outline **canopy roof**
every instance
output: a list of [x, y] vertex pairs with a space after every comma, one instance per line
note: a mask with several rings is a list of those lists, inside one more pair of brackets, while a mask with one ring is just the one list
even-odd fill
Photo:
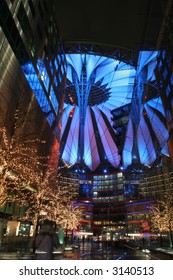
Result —
[[[124, 62], [109, 57], [87, 54], [67, 54], [67, 80], [65, 101], [62, 122], [62, 127], [60, 157], [69, 166], [79, 164], [86, 166], [92, 171], [96, 170], [101, 165], [104, 167], [110, 165], [116, 168], [123, 165], [125, 167], [129, 166], [134, 160], [146, 165], [151, 165], [155, 160], [159, 151], [164, 154], [168, 154], [167, 144], [168, 134], [166, 127], [164, 112], [161, 100], [156, 89], [153, 95], [148, 95], [145, 88], [147, 84], [152, 88], [156, 88], [154, 71], [156, 64], [157, 52], [152, 52], [146, 51], [140, 53], [137, 68]], [[116, 142], [117, 131], [113, 127], [113, 110], [120, 108], [129, 103], [129, 118], [125, 135], [124, 146], [122, 152], [118, 150]], [[142, 90], [137, 89], [137, 97], [135, 97], [136, 88], [140, 80], [143, 86]], [[145, 71], [145, 77], [142, 76]]]

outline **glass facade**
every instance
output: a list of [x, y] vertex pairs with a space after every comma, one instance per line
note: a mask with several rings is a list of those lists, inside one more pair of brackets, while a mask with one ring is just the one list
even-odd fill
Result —
[[105, 235], [111, 231], [114, 234], [122, 235], [125, 231], [126, 225], [125, 221], [126, 219], [125, 196], [124, 195], [124, 177], [122, 172], [106, 175], [93, 175], [93, 206], [94, 204], [93, 213], [93, 230], [95, 234], [103, 234], [104, 238], [106, 238]]
[[[1, 18], [2, 28], [10, 44], [13, 51], [19, 62], [25, 76], [39, 104], [47, 119], [49, 124], [57, 138], [59, 141], [61, 123], [60, 123], [62, 111], [62, 102], [64, 91], [65, 83], [66, 65], [62, 47], [60, 43], [59, 31], [58, 30], [57, 25], [53, 16], [53, 10], [51, 5], [47, 6], [46, 1], [39, 1], [38, 3], [35, 1], [18, 1], [15, 9], [7, 4], [6, 0], [2, 0], [0, 5], [1, 13]], [[37, 18], [35, 14], [38, 9]]]

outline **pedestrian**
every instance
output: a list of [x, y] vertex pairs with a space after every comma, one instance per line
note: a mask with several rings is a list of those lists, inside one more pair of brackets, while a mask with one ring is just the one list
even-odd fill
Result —
[[54, 248], [57, 248], [57, 243], [53, 234], [50, 230], [43, 228], [42, 228], [37, 236], [36, 235], [35, 242], [35, 249], [36, 259], [39, 260], [52, 260], [53, 258], [53, 252]]

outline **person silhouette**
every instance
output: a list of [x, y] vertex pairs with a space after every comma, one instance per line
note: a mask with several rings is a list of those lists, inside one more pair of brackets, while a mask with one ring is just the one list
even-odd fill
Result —
[[35, 241], [35, 249], [36, 259], [41, 260], [52, 260], [53, 258], [53, 249], [56, 248], [57, 248], [57, 243], [55, 238], [52, 232], [46, 228], [43, 227], [40, 231], [38, 235], [36, 236]]

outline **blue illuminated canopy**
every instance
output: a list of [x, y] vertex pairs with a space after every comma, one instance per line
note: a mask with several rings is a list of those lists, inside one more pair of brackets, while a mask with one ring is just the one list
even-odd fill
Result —
[[[67, 66], [64, 106], [61, 122], [62, 126], [60, 152], [59, 156], [66, 165], [70, 167], [79, 164], [86, 167], [92, 171], [96, 170], [99, 166], [103, 166], [104, 173], [108, 166], [115, 168], [126, 168], [134, 162], [138, 162], [144, 165], [150, 166], [157, 158], [158, 151], [164, 155], [168, 155], [167, 141], [168, 139], [168, 132], [166, 126], [165, 115], [160, 97], [158, 93], [154, 71], [157, 63], [157, 52], [144, 51], [139, 53], [138, 67], [115, 58], [91, 54], [77, 53], [65, 54]], [[56, 119], [59, 104], [57, 95], [55, 92], [43, 61], [40, 59], [37, 63], [37, 68], [33, 67], [32, 63], [26, 63], [22, 68], [26, 78], [32, 89], [43, 112], [44, 112], [51, 127], [56, 125]], [[128, 117], [128, 121], [122, 151], [120, 151], [116, 142], [118, 131], [113, 125], [113, 111], [119, 108], [129, 108]], [[58, 82], [55, 77], [54, 85], [59, 88], [60, 76]], [[56, 69], [59, 73], [60, 64], [56, 64]], [[50, 70], [52, 73], [52, 65], [50, 65]], [[151, 87], [154, 91], [150, 91]]]

